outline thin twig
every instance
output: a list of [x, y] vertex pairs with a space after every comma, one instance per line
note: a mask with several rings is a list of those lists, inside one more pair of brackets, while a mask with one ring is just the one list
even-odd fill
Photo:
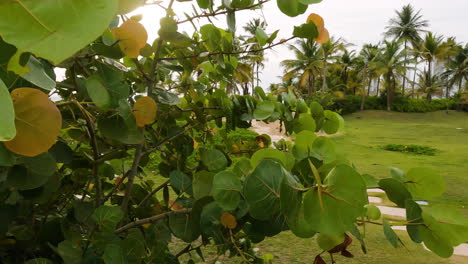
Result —
[[127, 211], [133, 185], [134, 181], [134, 179], [138, 171], [138, 167], [142, 156], [143, 144], [141, 144], [137, 146], [135, 153], [134, 158], [131, 169], [128, 175], [128, 180], [126, 185], [126, 189], [124, 197], [122, 201], [121, 208], [125, 216]]
[[127, 224], [115, 230], [115, 233], [120, 233], [132, 228], [140, 226], [146, 224], [155, 222], [164, 219], [168, 217], [172, 214], [176, 215], [177, 214], [189, 214], [191, 211], [191, 209], [182, 209], [184, 210], [180, 210], [167, 212], [157, 215], [151, 217], [138, 220]]
[[[224, 14], [226, 14], [229, 12], [226, 10], [224, 11], [215, 12], [209, 13], [205, 13], [188, 18], [184, 20], [179, 21], [176, 23], [180, 24], [192, 21], [195, 19], [203, 18], [207, 18], [216, 16]], [[265, 1], [260, 1], [259, 3], [246, 7], [242, 8], [232, 9], [233, 13], [234, 12], [245, 10], [249, 10], [255, 8], [264, 4], [265, 3], [269, 2], [271, 0], [263, 0]]]
[[156, 188], [151, 192], [139, 203], [137, 207], [139, 207], [145, 204], [148, 199], [149, 201], [149, 197], [150, 198], [160, 190], [166, 186], [170, 183], [170, 180], [167, 180]]
[[247, 53], [255, 53], [267, 50], [279, 45], [281, 45], [290, 41], [296, 38], [295, 36], [289, 38], [267, 46], [262, 48], [256, 49], [228, 52], [212, 52], [207, 54], [199, 53], [201, 54], [190, 55], [179, 57], [168, 57], [158, 58], [158, 60], [162, 60], [167, 61], [183, 59], [194, 58], [199, 57], [203, 54], [204, 57], [208, 56], [219, 55], [235, 55]]
[[99, 176], [99, 163], [94, 162], [100, 159], [100, 155], [97, 143], [96, 136], [94, 128], [94, 123], [90, 115], [77, 101], [73, 101], [75, 105], [79, 108], [83, 115], [85, 119], [88, 132], [90, 139], [90, 144], [92, 148], [93, 152], [93, 177], [95, 182], [96, 196], [95, 203], [98, 208], [101, 204], [102, 193], [102, 189], [101, 182]]

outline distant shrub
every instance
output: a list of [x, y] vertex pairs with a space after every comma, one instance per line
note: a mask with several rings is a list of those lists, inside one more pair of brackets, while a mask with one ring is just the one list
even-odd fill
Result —
[[387, 144], [389, 145], [385, 145], [382, 147], [384, 150], [393, 151], [405, 153], [409, 153], [413, 154], [422, 155], [434, 156], [437, 152], [438, 150], [434, 148], [426, 146], [418, 145], [411, 145], [391, 144]]
[[[428, 101], [425, 99], [420, 99], [397, 96], [394, 100], [392, 107], [392, 111], [403, 112], [416, 112], [423, 113], [449, 109], [450, 110], [460, 110], [467, 111], [468, 107], [464, 108], [459, 105], [452, 99], [433, 99], [432, 101]], [[361, 100], [361, 96], [347, 95], [341, 98], [334, 96], [332, 101], [324, 105], [324, 108], [342, 113], [343, 114], [350, 114], [360, 110]], [[365, 99], [364, 110], [386, 110], [386, 96], [370, 96]], [[315, 96], [308, 99], [311, 100], [319, 101]]]

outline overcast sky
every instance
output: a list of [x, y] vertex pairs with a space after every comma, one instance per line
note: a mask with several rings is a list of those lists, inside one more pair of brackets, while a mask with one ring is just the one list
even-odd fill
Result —
[[[325, 0], [321, 3], [310, 6], [305, 14], [292, 18], [281, 13], [276, 6], [276, 0], [272, 1], [264, 5], [263, 11], [242, 11], [237, 13], [237, 24], [238, 30], [235, 34], [243, 34], [242, 26], [255, 17], [265, 18], [268, 24], [267, 33], [272, 33], [276, 28], [280, 30], [277, 40], [292, 36], [293, 27], [304, 23], [309, 13], [317, 13], [324, 18], [326, 27], [332, 36], [341, 37], [353, 44], [358, 48], [365, 43], [377, 43], [383, 38], [382, 34], [390, 18], [394, 16], [395, 10], [409, 3], [413, 5], [417, 10], [421, 9], [421, 15], [430, 22], [429, 30], [445, 36], [454, 36], [460, 42], [468, 42], [468, 0], [334, 0]], [[293, 54], [284, 46], [280, 46], [266, 53], [267, 61], [261, 77], [261, 86], [267, 88], [269, 84], [281, 81], [279, 77], [284, 71], [279, 65], [282, 60], [293, 58]], [[164, 14], [158, 6], [148, 6], [136, 10], [131, 14], [143, 14], [143, 22], [149, 34], [149, 43], [156, 38], [159, 25], [159, 20]], [[192, 4], [196, 4], [196, 0], [186, 2], [176, 2], [174, 6], [175, 12], [180, 15], [179, 19], [184, 19], [183, 13], [192, 14]], [[225, 17], [221, 16], [212, 20], [218, 27], [226, 28]], [[194, 31], [190, 23], [179, 26], [179, 31], [185, 31], [190, 34]], [[200, 20], [196, 25], [205, 25], [208, 20]], [[164, 0], [163, 4], [167, 5], [168, 0]]]

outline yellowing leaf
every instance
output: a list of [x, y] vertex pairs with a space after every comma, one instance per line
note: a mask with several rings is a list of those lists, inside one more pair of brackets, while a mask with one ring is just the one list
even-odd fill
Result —
[[197, 142], [194, 138], [193, 140], [193, 148], [196, 149], [197, 149], [199, 145], [198, 140]]
[[131, 58], [137, 58], [139, 54], [141, 48], [145, 47], [148, 37], [148, 35], [144, 27], [138, 22], [132, 19], [128, 19], [130, 20], [125, 21], [121, 26], [112, 30], [112, 34], [119, 40], [119, 44], [121, 49], [125, 55]]
[[225, 227], [231, 229], [233, 229], [237, 227], [237, 222], [235, 216], [225, 211], [221, 217], [221, 224]]
[[329, 40], [330, 39], [328, 30], [325, 28], [324, 27], [323, 31], [319, 32], [319, 35], [317, 39], [315, 39], [316, 42], [322, 44], [328, 42]]
[[11, 151], [20, 155], [32, 157], [47, 151], [55, 143], [60, 131], [62, 124], [62, 119], [60, 111], [53, 102], [49, 99], [47, 95], [39, 90], [31, 88], [19, 88], [12, 91], [11, 94], [15, 111], [15, 124], [17, 131], [15, 138], [10, 141], [4, 142], [5, 146]]
[[312, 14], [311, 13], [307, 19], [307, 23], [313, 22], [316, 26], [319, 33], [325, 29], [324, 26], [324, 22], [323, 18], [320, 15], [313, 13]]
[[133, 109], [133, 113], [135, 117], [137, 124], [137, 126], [142, 127], [146, 125], [152, 124], [156, 119], [157, 107], [156, 102], [150, 97], [140, 97], [135, 103]]

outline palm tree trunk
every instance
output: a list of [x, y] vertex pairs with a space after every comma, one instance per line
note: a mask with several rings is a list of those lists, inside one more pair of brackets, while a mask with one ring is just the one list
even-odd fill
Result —
[[461, 93], [462, 89], [462, 84], [463, 78], [460, 78], [458, 86], [458, 93]]
[[414, 98], [415, 92], [415, 83], [417, 71], [417, 65], [416, 63], [413, 76], [412, 91], [412, 98]]
[[322, 92], [326, 92], [327, 88], [328, 90], [327, 81], [327, 62], [325, 57], [324, 62], [323, 71], [323, 75], [322, 80], [323, 78], [322, 87]]
[[370, 96], [371, 85], [372, 83], [372, 78], [370, 78], [367, 91], [367, 96]]
[[405, 96], [405, 92], [406, 78], [407, 69], [406, 68], [407, 64], [406, 60], [407, 62], [407, 51], [406, 53], [407, 47], [407, 40], [405, 40], [404, 43], [405, 56], [404, 59], [405, 59], [404, 66], [403, 81], [402, 88], [402, 95]]
[[379, 94], [380, 84], [381, 80], [381, 76], [378, 77], [377, 88], [376, 95], [378, 98]]
[[[365, 92], [365, 86], [362, 87], [361, 97], [361, 101], [360, 110], [362, 111], [364, 110], [365, 100], [366, 93]], [[364, 72], [363, 80], [367, 79], [366, 78], [366, 73]], [[369, 78], [369, 86], [370, 88], [370, 83], [371, 81]], [[367, 68], [367, 65], [364, 67]]]
[[256, 66], [256, 70], [257, 84], [257, 88], [259, 85], [259, 66], [260, 68], [259, 62], [257, 62]]

